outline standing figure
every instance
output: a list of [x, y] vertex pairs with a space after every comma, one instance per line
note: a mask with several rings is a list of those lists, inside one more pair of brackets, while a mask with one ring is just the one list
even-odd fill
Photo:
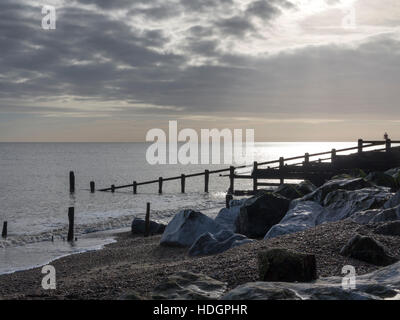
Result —
[[389, 138], [388, 134], [386, 131], [384, 135], [384, 139], [386, 142]]

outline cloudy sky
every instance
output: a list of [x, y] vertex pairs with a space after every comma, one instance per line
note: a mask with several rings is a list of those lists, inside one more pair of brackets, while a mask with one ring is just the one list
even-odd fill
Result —
[[[154, 128], [166, 128], [169, 120], [177, 120], [180, 128], [253, 128], [258, 141], [353, 141], [360, 137], [380, 138], [386, 130], [394, 138], [400, 139], [400, 2], [396, 0], [78, 0], [49, 0], [43, 1], [17, 0], [0, 0], [0, 141], [144, 141], [147, 130]], [[56, 6], [56, 30], [42, 30], [42, 5]]]

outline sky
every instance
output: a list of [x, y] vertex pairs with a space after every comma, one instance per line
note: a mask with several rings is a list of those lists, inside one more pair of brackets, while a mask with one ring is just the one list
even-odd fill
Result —
[[[0, 141], [113, 142], [144, 141], [147, 131], [153, 128], [168, 129], [168, 120], [177, 120], [179, 128], [207, 129], [218, 128], [254, 129], [256, 141], [355, 141], [359, 138], [381, 140], [386, 130], [393, 139], [400, 139], [400, 2], [396, 0], [97, 0], [18, 0], [0, 0]], [[43, 5], [53, 5], [56, 10], [56, 29], [50, 30], [42, 29]]]

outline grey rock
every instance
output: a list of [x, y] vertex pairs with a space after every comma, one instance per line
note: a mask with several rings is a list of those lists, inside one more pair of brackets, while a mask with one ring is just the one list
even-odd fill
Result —
[[174, 216], [174, 217], [167, 226], [161, 238], [160, 243], [162, 245], [185, 247], [189, 247], [203, 234], [208, 232], [213, 234], [222, 230], [223, 228], [211, 218], [199, 212], [191, 210], [183, 210]]
[[153, 291], [151, 295], [153, 299], [162, 300], [214, 300], [220, 298], [226, 290], [227, 284], [202, 274], [197, 274], [185, 271], [183, 271], [169, 277], [163, 282], [158, 285]]
[[196, 256], [209, 255], [221, 253], [230, 249], [253, 241], [254, 240], [249, 239], [243, 235], [233, 233], [227, 230], [223, 230], [215, 234], [207, 233], [200, 236], [192, 246], [189, 250], [188, 254], [191, 256]]
[[394, 190], [397, 189], [397, 184], [395, 178], [394, 178], [390, 175], [380, 172], [370, 172], [365, 178], [365, 180], [373, 183], [378, 186], [388, 187]]
[[235, 224], [238, 214], [239, 216], [241, 206], [244, 204], [247, 199], [242, 199], [240, 200], [231, 200], [230, 203], [230, 208], [225, 208], [221, 209], [215, 219], [215, 223], [216, 222], [221, 225], [224, 229], [229, 230], [233, 232], [235, 232], [236, 227]]
[[288, 210], [289, 206], [290, 200], [284, 197], [270, 193], [265, 193], [246, 200], [246, 201], [240, 209], [240, 212], [235, 222], [236, 229], [236, 233], [243, 234], [250, 238], [257, 238], [264, 237], [272, 226], [280, 222]]
[[386, 223], [385, 223], [382, 225], [377, 227], [374, 231], [374, 233], [379, 234], [391, 236], [400, 236], [400, 221], [394, 221]]
[[376, 209], [357, 212], [357, 213], [351, 216], [351, 219], [355, 222], [362, 224], [374, 223], [394, 221], [400, 220], [400, 205], [398, 206], [393, 208], [385, 209]]
[[225, 300], [300, 300], [301, 298], [297, 295], [295, 291], [289, 288], [285, 288], [284, 285], [281, 285], [269, 282], [254, 282], [241, 285], [230, 291], [220, 299]]
[[258, 265], [260, 280], [265, 281], [292, 282], [298, 281], [301, 282], [309, 282], [317, 279], [316, 259], [314, 255], [306, 254], [295, 252], [289, 250], [276, 248], [277, 249], [271, 249], [264, 251], [258, 253]]
[[[131, 233], [134, 235], [143, 235], [145, 232], [145, 222], [144, 220], [139, 218], [135, 218], [132, 223], [131, 226]], [[149, 230], [151, 235], [160, 234], [164, 232], [166, 225], [152, 221], [150, 221], [150, 230]]]
[[387, 209], [389, 208], [393, 208], [399, 205], [400, 205], [400, 191], [399, 191], [393, 195], [384, 205], [383, 208]]
[[345, 246], [341, 249], [340, 254], [344, 256], [350, 257], [356, 259], [380, 266], [386, 266], [394, 263], [398, 261], [397, 259], [393, 257], [388, 254], [383, 246], [374, 239], [370, 237], [364, 236], [357, 234], [348, 241]]

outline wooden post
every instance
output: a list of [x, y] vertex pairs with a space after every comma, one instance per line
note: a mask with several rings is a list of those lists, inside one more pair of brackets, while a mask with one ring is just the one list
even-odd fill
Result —
[[163, 178], [161, 177], [159, 177], [159, 194], [162, 194], [162, 192]]
[[75, 191], [75, 176], [73, 171], [70, 171], [69, 176], [70, 192], [70, 193], [74, 193]]
[[258, 188], [257, 181], [256, 171], [258, 170], [258, 162], [255, 161], [253, 165], [253, 191], [256, 192]]
[[7, 228], [8, 224], [7, 221], [4, 221], [3, 224], [2, 234], [2, 238], [6, 239], [7, 237]]
[[234, 180], [235, 168], [232, 166], [230, 166], [230, 172], [229, 176], [230, 180], [229, 193], [232, 194], [233, 194], [234, 190]]
[[358, 152], [360, 155], [363, 151], [363, 139], [359, 139], [358, 142]]
[[205, 170], [205, 178], [204, 182], [205, 180], [204, 192], [207, 193], [209, 192], [209, 170]]
[[69, 227], [68, 232], [67, 240], [68, 242], [72, 242], [74, 238], [74, 207], [69, 207], [68, 212]]
[[232, 194], [228, 194], [230, 193], [226, 194], [226, 208], [230, 208], [230, 202], [233, 198]]
[[284, 167], [284, 158], [282, 157], [280, 157], [279, 162], [279, 166], [281, 178], [280, 179], [280, 184], [284, 184], [284, 178], [282, 177], [283, 173], [282, 171]]
[[111, 185], [111, 192], [114, 193], [115, 191], [115, 185]]
[[95, 183], [96, 182], [92, 181], [90, 183], [90, 189], [91, 193], [95, 193]]
[[390, 152], [391, 150], [391, 139], [386, 139], [386, 144], [385, 142], [386, 146], [386, 152]]
[[133, 194], [137, 194], [137, 183], [135, 180], [133, 183]]
[[181, 193], [185, 193], [185, 174], [182, 174], [181, 177]]
[[309, 153], [305, 153], [305, 158], [304, 156], [305, 159], [304, 164], [305, 166], [309, 165], [310, 160], [310, 156]]
[[146, 208], [145, 225], [145, 229], [144, 236], [147, 237], [150, 235], [150, 203], [147, 203]]

